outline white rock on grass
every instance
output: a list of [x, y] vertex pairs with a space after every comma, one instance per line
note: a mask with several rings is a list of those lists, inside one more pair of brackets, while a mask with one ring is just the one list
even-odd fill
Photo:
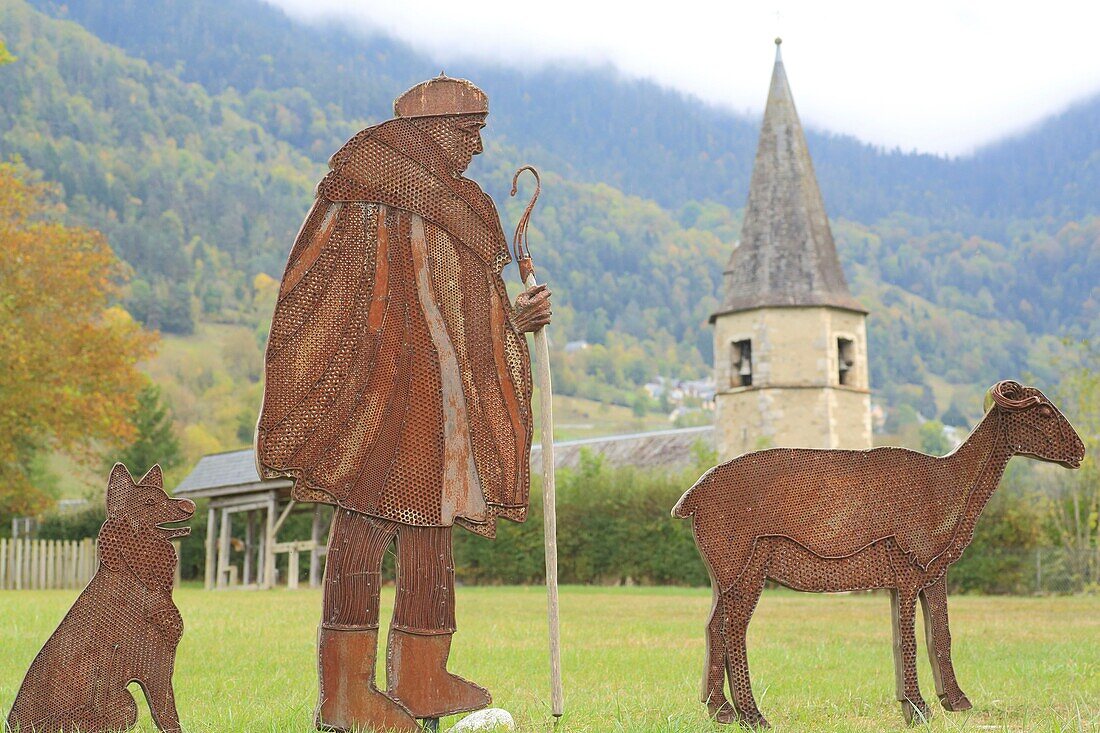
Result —
[[449, 729], [449, 733], [464, 733], [510, 731], [516, 730], [514, 720], [508, 711], [498, 708], [487, 708], [470, 714], [461, 720]]

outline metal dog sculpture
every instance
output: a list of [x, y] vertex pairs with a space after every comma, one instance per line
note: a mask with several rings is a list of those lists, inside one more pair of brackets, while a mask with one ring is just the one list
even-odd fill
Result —
[[136, 724], [137, 706], [127, 686], [136, 681], [144, 692], [157, 727], [163, 731], [180, 731], [172, 684], [175, 651], [183, 632], [183, 623], [172, 597], [177, 556], [170, 540], [188, 535], [191, 528], [163, 526], [188, 520], [196, 508], [189, 499], [172, 499], [164, 492], [161, 467], [155, 466], [136, 484], [125, 466], [118, 462], [112, 470], [107, 491], [107, 518], [98, 535], [99, 567], [90, 582], [30, 666], [7, 720], [8, 730], [38, 733], [79, 730], [85, 733], [125, 730]]
[[[1084, 444], [1068, 421], [1038, 389], [1003, 380], [988, 391], [985, 416], [963, 444], [944, 458], [898, 448], [863, 450], [772, 449], [747, 454], [707, 471], [673, 508], [673, 517], [692, 518], [695, 542], [710, 572], [715, 601], [706, 631], [707, 649], [702, 698], [717, 722], [768, 726], [752, 695], [746, 652], [746, 629], [767, 578], [800, 591], [833, 592], [883, 588], [891, 590], [897, 698], [908, 723], [932, 715], [919, 690], [916, 667], [915, 604], [921, 600], [936, 692], [944, 708], [955, 712], [972, 707], [957, 683], [951, 660], [946, 594], [946, 572], [972, 540], [976, 522], [1013, 455], [1023, 455], [1077, 469], [1084, 455]], [[732, 707], [723, 691], [727, 675], [733, 699]]]

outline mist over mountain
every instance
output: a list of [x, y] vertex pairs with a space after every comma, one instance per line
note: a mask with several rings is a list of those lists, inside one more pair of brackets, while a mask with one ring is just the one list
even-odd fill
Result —
[[[736, 209], [744, 205], [760, 119], [736, 115], [646, 81], [627, 80], [610, 68], [572, 67], [526, 71], [458, 58], [448, 72], [473, 79], [489, 93], [492, 104], [492, 134], [543, 165], [588, 182], [605, 182], [673, 209], [691, 200], [711, 199]], [[374, 121], [388, 117], [394, 95], [438, 71], [434, 63], [397, 40], [380, 35], [365, 36], [336, 25], [305, 26], [259, 0], [237, 0], [172, 3], [137, 0], [31, 0], [37, 8], [80, 23], [101, 38], [217, 93], [231, 86], [244, 96], [256, 90], [294, 95], [299, 106], [336, 107], [345, 120]], [[1095, 212], [1100, 204], [1100, 172], [1090, 157], [1100, 146], [1100, 99], [1097, 95], [1022, 135], [990, 145], [971, 156], [955, 159], [877, 148], [847, 136], [808, 130], [808, 140], [830, 216], [872, 222], [898, 210], [990, 236], [1003, 235], [1009, 219], [1073, 219]], [[343, 141], [310, 139], [300, 130], [273, 131], [281, 137], [322, 157]], [[798, 68], [788, 69], [798, 102]], [[761, 99], [766, 93], [768, 79], [760, 78]]]

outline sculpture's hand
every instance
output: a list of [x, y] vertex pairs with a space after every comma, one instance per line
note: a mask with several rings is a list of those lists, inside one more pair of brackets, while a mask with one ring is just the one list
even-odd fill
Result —
[[545, 284], [540, 284], [522, 293], [517, 297], [515, 305], [515, 326], [522, 333], [534, 332], [550, 323], [552, 314], [550, 299], [551, 293]]

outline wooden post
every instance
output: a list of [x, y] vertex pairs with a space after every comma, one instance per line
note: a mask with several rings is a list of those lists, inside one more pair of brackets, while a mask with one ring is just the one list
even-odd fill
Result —
[[14, 571], [14, 577], [15, 581], [14, 586], [17, 591], [23, 589], [23, 558], [25, 550], [24, 546], [25, 542], [22, 538], [14, 540], [15, 546]]
[[56, 543], [48, 540], [46, 550], [47, 561], [46, 570], [46, 579], [45, 588], [54, 588], [55, 574], [55, 557]]
[[80, 564], [81, 560], [81, 548], [84, 541], [74, 541], [73, 546], [73, 570], [74, 584], [79, 585], [82, 575], [82, 569]]
[[245, 586], [250, 585], [254, 582], [253, 573], [253, 561], [255, 518], [255, 510], [248, 510], [246, 513], [246, 519], [244, 549], [244, 555], [242, 575], [242, 581]]
[[310, 553], [309, 582], [309, 587], [314, 588], [318, 587], [319, 583], [319, 575], [320, 567], [319, 563], [320, 553], [320, 539], [322, 519], [322, 508], [320, 504], [316, 504], [314, 511], [311, 529], [311, 539], [314, 545]]
[[217, 516], [215, 508], [211, 507], [208, 510], [208, 518], [205, 554], [204, 581], [204, 588], [211, 591], [215, 586], [216, 560], [216, 550]]
[[69, 570], [70, 578], [69, 580], [71, 589], [79, 587], [79, 567], [77, 563], [78, 557], [78, 551], [79, 543], [74, 540], [69, 543], [69, 562], [70, 566]]
[[299, 552], [296, 545], [289, 550], [287, 581], [287, 587], [292, 590], [298, 588], [299, 556]]
[[7, 588], [7, 583], [8, 575], [7, 571], [8, 563], [8, 553], [7, 551], [8, 543], [6, 538], [0, 538], [0, 590]]
[[72, 566], [71, 559], [71, 541], [67, 540], [62, 543], [62, 563], [61, 570], [62, 574], [61, 583], [62, 588], [71, 588], [71, 570]]
[[76, 549], [77, 545], [76, 541], [70, 541], [66, 543], [67, 545], [67, 564], [66, 587], [71, 588], [76, 588], [78, 583], [78, 578], [76, 562]]
[[33, 540], [29, 540], [31, 547], [31, 551], [30, 555], [31, 559], [30, 566], [30, 587], [33, 589], [40, 589], [41, 587], [39, 572], [41, 568], [39, 560], [40, 556], [41, 543]]
[[228, 580], [228, 571], [230, 555], [230, 542], [231, 520], [229, 509], [223, 508], [221, 512], [221, 522], [216, 584], [216, 588], [226, 588]]
[[263, 587], [269, 589], [274, 587], [276, 578], [275, 551], [276, 520], [275, 515], [277, 508], [277, 495], [272, 491], [269, 495], [266, 517], [264, 578]]
[[257, 529], [256, 576], [255, 581], [258, 588], [265, 588], [266, 575], [267, 557], [266, 546], [267, 548], [266, 535], [266, 530], [259, 527], [261, 516], [258, 512], [257, 517]]

